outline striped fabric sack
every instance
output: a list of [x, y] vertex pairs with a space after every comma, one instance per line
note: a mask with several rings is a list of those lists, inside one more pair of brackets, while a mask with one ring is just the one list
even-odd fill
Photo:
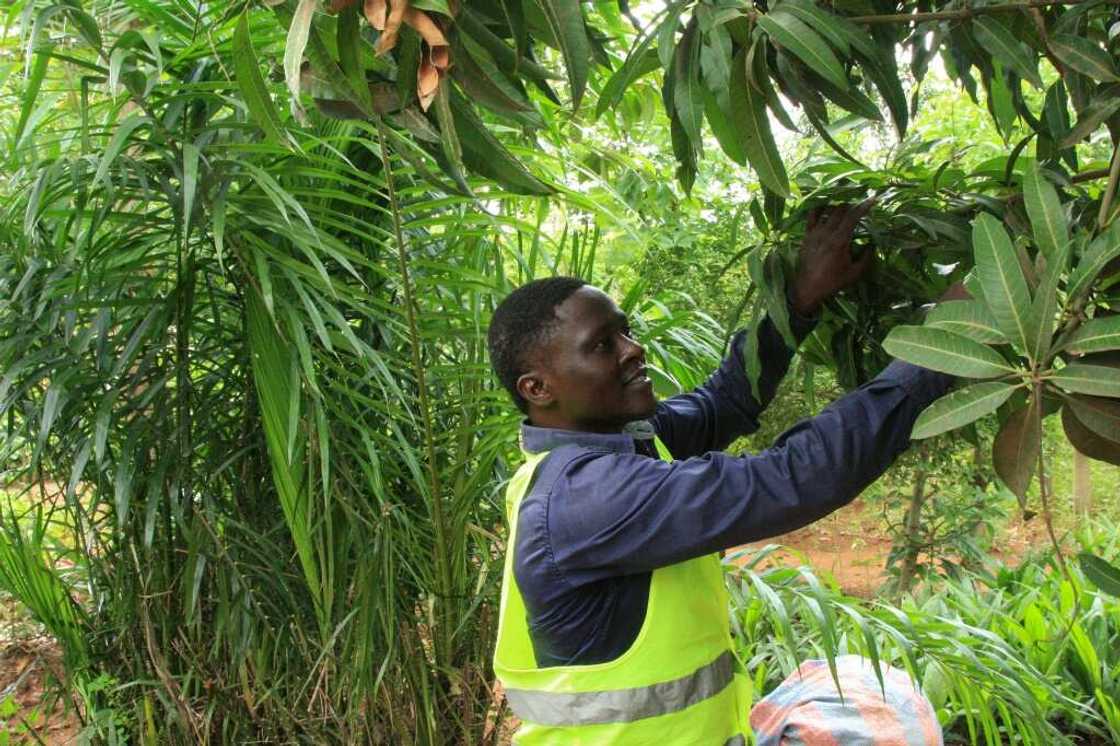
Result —
[[869, 660], [853, 655], [836, 658], [837, 670], [843, 693], [842, 704], [826, 660], [807, 660], [775, 690], [756, 704], [751, 712], [750, 723], [755, 733], [757, 746], [943, 746], [942, 732], [931, 704], [903, 671], [881, 664], [885, 687], [885, 696]]

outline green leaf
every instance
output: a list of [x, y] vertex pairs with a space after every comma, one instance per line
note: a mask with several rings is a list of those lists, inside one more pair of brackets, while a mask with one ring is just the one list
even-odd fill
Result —
[[1120, 315], [1091, 319], [1081, 326], [1068, 341], [1065, 346], [1066, 351], [1076, 354], [1081, 354], [1120, 349]]
[[1071, 251], [1071, 244], [1067, 241], [1056, 246], [1047, 263], [1045, 273], [1037, 289], [1030, 311], [1028, 326], [1027, 353], [1034, 360], [1043, 360], [1049, 351], [1055, 327], [1058, 298], [1057, 289], [1059, 281], [1066, 269]]
[[1095, 434], [1114, 443], [1120, 444], [1120, 403], [1111, 399], [1093, 396], [1073, 395], [1066, 398], [1066, 406], [1071, 409], [1079, 421]]
[[1050, 35], [1048, 41], [1049, 47], [1063, 64], [1082, 74], [1099, 81], [1120, 81], [1120, 75], [1110, 54], [1095, 43], [1084, 37], [1058, 33]]
[[1029, 405], [1012, 413], [995, 438], [993, 445], [993, 464], [999, 477], [1019, 499], [1021, 507], [1025, 510], [1025, 499], [1038, 459], [1041, 443], [1041, 420], [1038, 400], [1032, 398]]
[[555, 39], [564, 58], [573, 101], [571, 106], [577, 111], [586, 87], [591, 60], [591, 48], [583, 18], [580, 0], [525, 0], [538, 8], [543, 16], [551, 34]]
[[293, 111], [302, 111], [300, 103], [300, 93], [301, 85], [300, 72], [304, 53], [308, 43], [313, 15], [318, 5], [318, 0], [301, 0], [295, 12], [287, 35], [283, 60], [286, 83], [291, 94]]
[[635, 80], [659, 68], [660, 62], [655, 50], [649, 47], [649, 43], [654, 39], [653, 34], [648, 34], [634, 49], [623, 64], [607, 81], [600, 94], [595, 113], [595, 118], [601, 117], [602, 113], [617, 106], [626, 90]]
[[898, 74], [897, 65], [893, 57], [894, 49], [884, 48], [875, 53], [870, 54], [857, 47], [857, 57], [864, 72], [872, 82], [887, 105], [900, 139], [906, 134], [909, 120], [909, 108], [905, 92]]
[[726, 26], [721, 24], [714, 27], [705, 34], [700, 49], [700, 66], [705, 89], [715, 94], [726, 105], [730, 86], [731, 64], [733, 57], [732, 41]]
[[1120, 443], [1103, 437], [1083, 423], [1071, 407], [1067, 405], [1062, 410], [1062, 424], [1068, 440], [1079, 452], [1093, 459], [1120, 466]]
[[200, 152], [197, 146], [192, 143], [184, 143], [182, 147], [183, 159], [182, 193], [183, 203], [183, 235], [189, 235], [190, 223], [197, 189], [198, 167]]
[[51, 49], [48, 47], [36, 53], [26, 85], [23, 97], [19, 119], [11, 138], [11, 150], [15, 151], [22, 137], [25, 128], [30, 117], [48, 67]]
[[[748, 84], [763, 94], [766, 104], [770, 111], [778, 120], [781, 125], [792, 132], [797, 132], [798, 128], [783, 105], [773, 86], [770, 76], [770, 70], [766, 60], [766, 45], [760, 44], [752, 44], [747, 54], [746, 64], [748, 72]], [[779, 53], [779, 58], [783, 58], [785, 53]]]
[[1083, 255], [1075, 270], [1071, 273], [1067, 290], [1070, 299], [1078, 298], [1089, 290], [1107, 264], [1120, 255], [1120, 221], [1116, 221], [1103, 233], [1093, 240]]
[[1103, 123], [1115, 113], [1120, 110], [1120, 93], [1115, 85], [1103, 90], [1100, 95], [1086, 107], [1079, 111], [1078, 120], [1067, 136], [1059, 142], [1059, 148], [1067, 148], [1072, 147], [1091, 134]]
[[783, 0], [773, 8], [773, 12], [777, 14], [783, 13], [793, 15], [810, 27], [816, 30], [841, 56], [848, 57], [851, 53], [851, 42], [847, 35], [840, 29], [840, 24], [833, 21], [843, 21], [840, 17], [819, 9], [815, 4], [806, 0]]
[[842, 89], [849, 88], [849, 82], [841, 64], [835, 55], [821, 37], [807, 25], [788, 13], [772, 13], [759, 16], [757, 20], [758, 26], [768, 34], [771, 39], [800, 59], [811, 69], [823, 78]]
[[462, 144], [458, 134], [450, 103], [450, 81], [442, 80], [438, 85], [432, 107], [439, 127], [442, 152], [447, 164], [449, 174], [455, 181], [461, 189], [470, 195], [471, 190], [465, 178]]
[[1069, 243], [1069, 232], [1066, 217], [1056, 190], [1053, 186], [1043, 175], [1036, 162], [1027, 168], [1023, 178], [1023, 192], [1025, 204], [1036, 242], [1045, 257], [1050, 258], [1055, 255], [1057, 248]]
[[[507, 71], [512, 75], [521, 75], [530, 80], [551, 98], [555, 98], [547, 84], [551, 80], [564, 79], [536, 62], [525, 59], [523, 55], [524, 48], [513, 48], [489, 29], [485, 23], [472, 8], [462, 5], [456, 19], [457, 27], [461, 27], [461, 35], [466, 36], [473, 42], [486, 49], [501, 69]], [[519, 0], [516, 7], [521, 7]]]
[[104, 151], [93, 180], [94, 184], [108, 178], [108, 173], [116, 157], [121, 153], [133, 132], [139, 127], [146, 124], [150, 124], [150, 120], [138, 112], [134, 112], [123, 120]]
[[741, 165], [747, 165], [746, 156], [736, 128], [727, 114], [720, 105], [715, 94], [706, 88], [703, 93], [706, 117], [719, 145], [726, 155], [734, 162]]
[[472, 51], [458, 38], [452, 43], [452, 54], [456, 62], [451, 69], [452, 76], [472, 100], [498, 114], [529, 127], [543, 127], [543, 121], [524, 93], [520, 90], [498, 69], [493, 60], [482, 48], [477, 47]]
[[987, 213], [980, 213], [973, 223], [973, 243], [976, 261], [976, 275], [981, 285], [985, 301], [1000, 329], [1009, 340], [1026, 350], [1029, 346], [1029, 317], [1031, 306], [1031, 297], [1018, 255], [1001, 223]]
[[963, 300], [941, 302], [927, 314], [924, 325], [945, 330], [983, 344], [1000, 344], [1007, 343], [1007, 338], [999, 330], [995, 320], [984, 304], [977, 301]]
[[998, 20], [990, 16], [984, 15], [972, 20], [972, 31], [978, 43], [995, 59], [1005, 66], [1013, 70], [1037, 88], [1042, 89], [1043, 84], [1038, 72], [1036, 59], [1032, 53], [1013, 35], [1011, 31]]
[[676, 47], [671, 74], [674, 76], [673, 93], [673, 101], [677, 116], [694, 149], [699, 151], [702, 145], [702, 135], [701, 130], [704, 112], [703, 91], [700, 78], [698, 24], [692, 21], [682, 35]]
[[755, 170], [761, 183], [781, 197], [790, 197], [788, 178], [771, 131], [764, 96], [749, 84], [745, 52], [741, 49], [733, 62], [730, 93], [732, 120], [737, 129], [742, 147], [750, 164]]
[[1115, 368], [1107, 366], [1084, 363], [1071, 363], [1064, 368], [1054, 373], [1050, 380], [1056, 385], [1068, 392], [1110, 397], [1120, 397], [1120, 379]]
[[1097, 556], [1085, 552], [1077, 554], [1080, 566], [1087, 579], [1101, 590], [1120, 599], [1120, 569], [1114, 566]]
[[981, 382], [958, 390], [938, 400], [922, 412], [915, 423], [911, 437], [915, 439], [928, 438], [970, 423], [994, 411], [1007, 400], [1018, 387], [1009, 383], [997, 382]]
[[466, 99], [455, 92], [450, 92], [450, 107], [462, 151], [462, 159], [473, 171], [493, 179], [516, 193], [542, 196], [550, 194], [554, 191], [534, 176], [487, 128]]
[[984, 345], [941, 329], [904, 325], [895, 327], [883, 342], [883, 348], [892, 356], [923, 367], [959, 376], [975, 378], [988, 378], [1006, 375], [1015, 371], [997, 352]]

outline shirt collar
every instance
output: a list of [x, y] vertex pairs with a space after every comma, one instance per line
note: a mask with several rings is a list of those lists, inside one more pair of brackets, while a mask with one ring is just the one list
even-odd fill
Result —
[[653, 440], [654, 431], [651, 423], [645, 420], [638, 420], [628, 424], [622, 433], [594, 433], [533, 426], [526, 421], [521, 425], [521, 448], [530, 453], [535, 453], [552, 450], [565, 445], [573, 445], [588, 448], [626, 453], [636, 453], [635, 440]]

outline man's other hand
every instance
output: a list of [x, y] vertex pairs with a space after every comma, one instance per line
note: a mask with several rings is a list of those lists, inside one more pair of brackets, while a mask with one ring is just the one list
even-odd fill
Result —
[[876, 201], [872, 198], [857, 205], [840, 205], [814, 209], [808, 214], [807, 229], [800, 248], [797, 273], [790, 289], [790, 298], [793, 309], [801, 315], [813, 315], [824, 301], [840, 290], [857, 282], [871, 264], [874, 252], [868, 250], [858, 258], [853, 257], [851, 247], [853, 233], [857, 224], [868, 212]]

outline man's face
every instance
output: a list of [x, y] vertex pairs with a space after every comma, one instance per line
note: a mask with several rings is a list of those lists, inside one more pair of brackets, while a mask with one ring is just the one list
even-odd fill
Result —
[[591, 432], [619, 432], [627, 422], [652, 416], [657, 405], [651, 382], [646, 373], [644, 349], [630, 337], [630, 327], [626, 316], [606, 294], [590, 286], [583, 286], [556, 307], [557, 324], [551, 336], [539, 349], [524, 379], [533, 379], [530, 400], [530, 417], [536, 425]]

